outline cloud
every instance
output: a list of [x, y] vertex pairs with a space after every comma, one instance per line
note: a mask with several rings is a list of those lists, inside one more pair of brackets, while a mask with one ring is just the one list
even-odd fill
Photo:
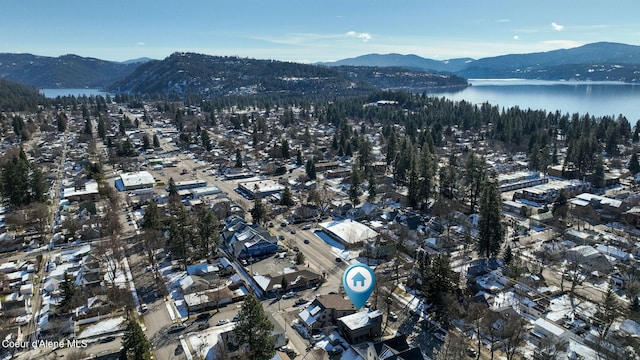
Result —
[[504, 18], [502, 19], [498, 19], [497, 22], [500, 23], [504, 23], [511, 22], [511, 19]]
[[518, 35], [514, 35], [513, 38], [515, 40], [519, 40], [519, 36]]
[[137, 41], [136, 46], [140, 47], [145, 46], [145, 43], [141, 41], [139, 42], [138, 43]]
[[364, 42], [369, 42], [367, 41], [371, 40], [371, 35], [367, 33], [358, 33], [354, 31], [350, 31], [345, 34], [350, 37], [355, 37], [362, 40]]
[[563, 30], [564, 26], [556, 23], [554, 22], [552, 22], [551, 25], [554, 30], [559, 31]]

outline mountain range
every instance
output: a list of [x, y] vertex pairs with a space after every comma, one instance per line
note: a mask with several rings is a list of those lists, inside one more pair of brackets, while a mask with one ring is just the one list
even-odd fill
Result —
[[386, 55], [372, 54], [321, 64], [331, 66], [355, 65], [360, 66], [397, 66], [409, 68], [451, 73], [467, 78], [516, 78], [550, 80], [579, 80], [640, 82], [640, 46], [606, 42], [598, 42], [574, 48], [524, 54], [512, 54], [478, 59], [464, 58], [445, 60], [432, 60], [413, 55], [387, 54]]
[[479, 59], [465, 58], [442, 60], [427, 59], [414, 55], [388, 54], [371, 54], [329, 63], [308, 64], [189, 53], [175, 53], [162, 60], [143, 58], [122, 62], [115, 62], [72, 55], [50, 57], [27, 54], [0, 54], [0, 78], [41, 88], [96, 88], [119, 92], [181, 96], [195, 94], [206, 97], [235, 94], [280, 93], [315, 94], [357, 94], [379, 89], [401, 89], [413, 91], [422, 91], [432, 88], [467, 86], [465, 78], [515, 78], [557, 80], [598, 80], [633, 82], [640, 82], [640, 46], [601, 42], [575, 48], [525, 54], [513, 54]]

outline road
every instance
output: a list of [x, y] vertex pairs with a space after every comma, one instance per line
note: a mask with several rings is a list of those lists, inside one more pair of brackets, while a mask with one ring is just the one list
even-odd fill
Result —
[[[279, 225], [282, 220], [281, 215], [272, 221], [277, 225], [269, 230], [274, 236], [285, 236], [284, 244], [291, 244], [291, 247], [298, 246], [309, 264], [309, 268], [319, 273], [325, 271], [328, 277], [325, 286], [328, 292], [338, 290], [341, 282], [342, 271], [348, 266], [344, 262], [338, 263], [335, 255], [328, 244], [316, 236], [311, 231], [301, 230], [300, 226], [292, 225], [282, 229]], [[254, 204], [235, 191], [239, 182], [247, 180], [235, 180], [231, 181], [225, 180], [208, 170], [210, 166], [197, 161], [185, 154], [180, 153], [176, 156], [181, 160], [176, 168], [165, 168], [161, 171], [154, 172], [154, 176], [161, 177], [167, 184], [170, 176], [176, 181], [190, 179], [195, 175], [199, 179], [205, 180], [208, 184], [216, 186], [232, 200], [246, 210], [245, 217], [247, 221], [251, 221], [251, 215], [247, 212]], [[160, 139], [162, 149], [166, 151], [175, 151], [180, 150], [166, 139]], [[296, 229], [296, 234], [291, 234], [290, 229]], [[310, 244], [303, 244], [304, 239], [308, 239]], [[187, 174], [179, 174], [186, 168]], [[288, 176], [297, 176], [295, 173]], [[166, 174], [162, 177], [160, 173]]]

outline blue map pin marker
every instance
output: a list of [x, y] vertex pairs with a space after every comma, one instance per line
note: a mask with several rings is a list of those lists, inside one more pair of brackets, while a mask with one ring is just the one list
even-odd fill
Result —
[[345, 291], [353, 304], [358, 310], [364, 306], [374, 289], [375, 281], [375, 275], [372, 269], [367, 265], [359, 263], [360, 264], [354, 264], [348, 267], [343, 274], [342, 280]]

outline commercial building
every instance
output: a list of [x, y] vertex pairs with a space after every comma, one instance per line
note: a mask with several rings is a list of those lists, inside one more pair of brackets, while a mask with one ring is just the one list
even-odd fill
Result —
[[183, 190], [187, 190], [205, 187], [207, 186], [207, 182], [204, 180], [197, 179], [193, 180], [189, 180], [179, 181], [175, 182], [175, 186], [178, 191]]
[[238, 190], [245, 194], [250, 198], [263, 198], [272, 195], [277, 194], [283, 191], [285, 187], [281, 184], [272, 180], [261, 180], [257, 181], [252, 181], [240, 183], [238, 185]]
[[359, 222], [348, 219], [347, 220], [325, 222], [318, 225], [322, 228], [322, 232], [331, 238], [345, 245], [372, 241], [378, 238], [378, 233], [369, 227]]
[[115, 185], [118, 190], [123, 191], [127, 191], [146, 188], [150, 188], [154, 186], [155, 182], [153, 175], [146, 171], [139, 171], [141, 172], [122, 173], [115, 181]]

